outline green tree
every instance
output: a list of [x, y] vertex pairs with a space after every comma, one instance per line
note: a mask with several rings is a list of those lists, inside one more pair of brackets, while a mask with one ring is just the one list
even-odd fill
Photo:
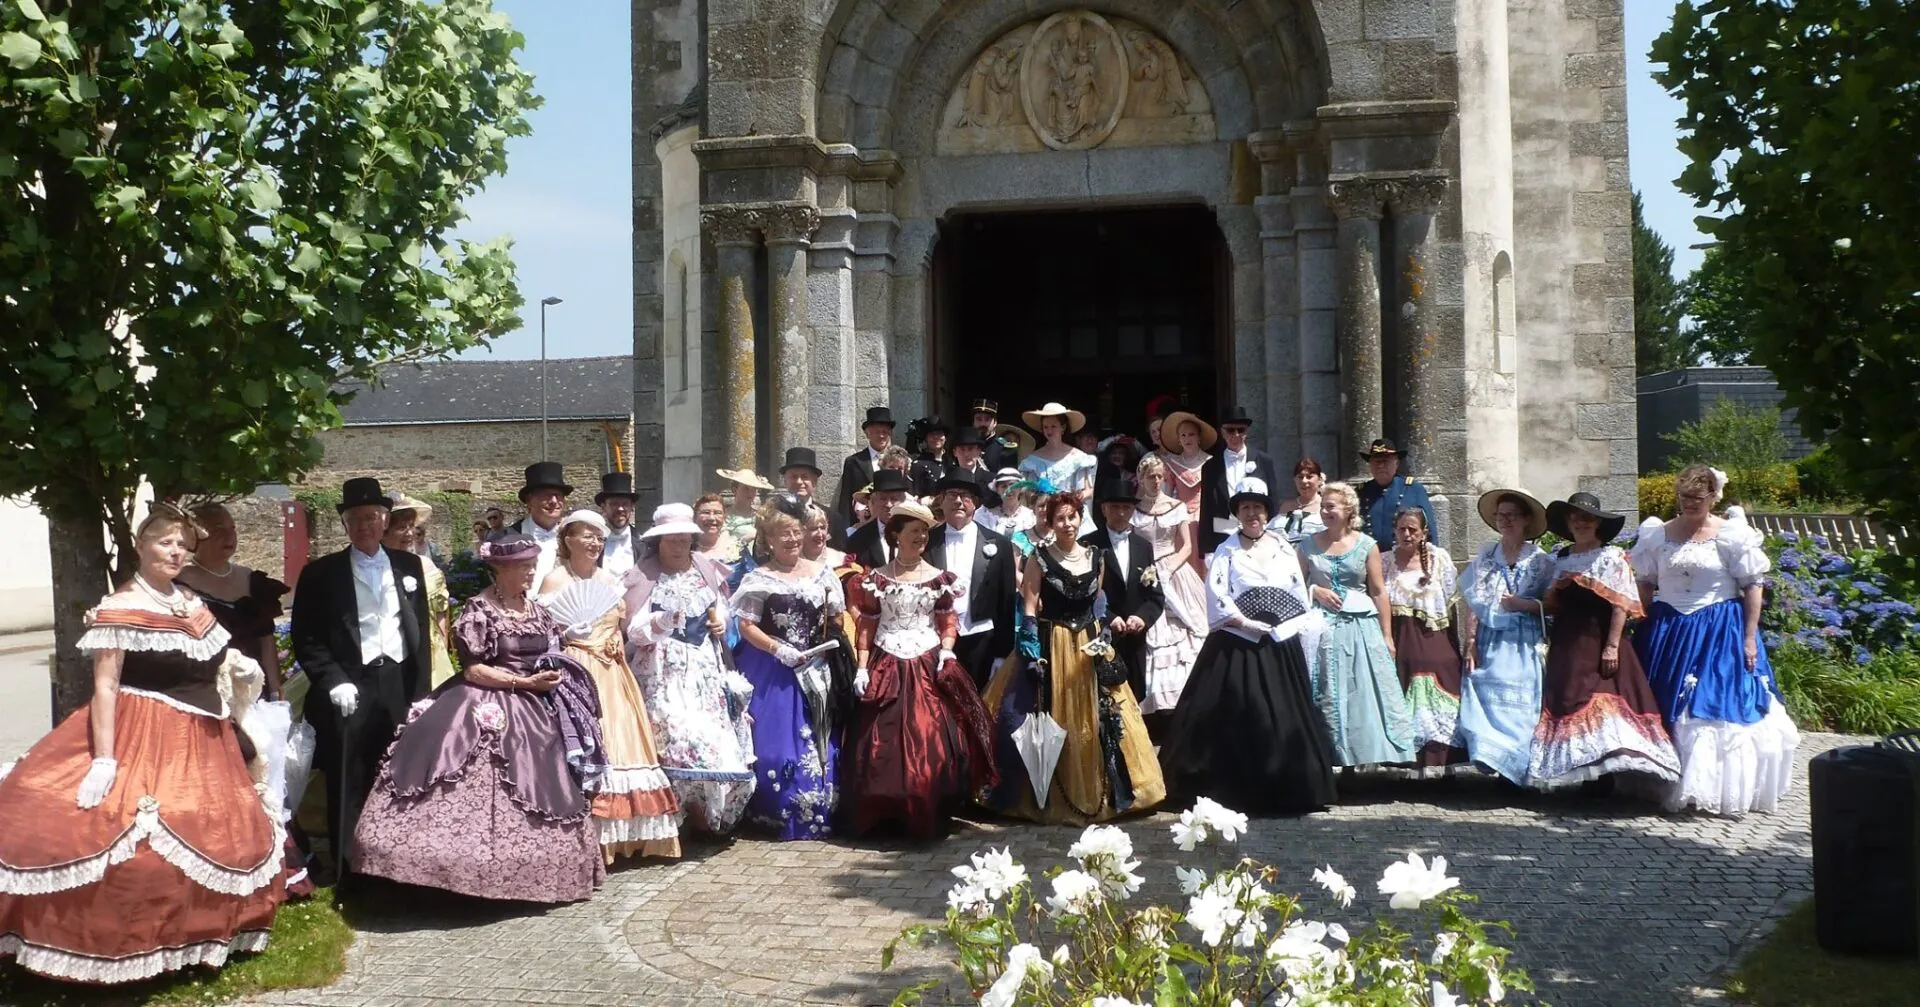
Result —
[[1642, 374], [1656, 373], [1688, 366], [1694, 361], [1680, 324], [1686, 308], [1673, 275], [1674, 253], [1670, 246], [1645, 223], [1641, 197], [1637, 191], [1632, 195], [1633, 274], [1637, 373]]
[[1664, 438], [1675, 447], [1668, 462], [1676, 469], [1693, 464], [1713, 465], [1731, 472], [1763, 469], [1781, 462], [1788, 448], [1787, 438], [1780, 431], [1781, 414], [1778, 409], [1748, 407], [1732, 399], [1723, 398], [1716, 401], [1698, 421], [1684, 424]]
[[1751, 361], [1753, 353], [1747, 342], [1747, 330], [1753, 321], [1746, 287], [1753, 280], [1741, 263], [1728, 256], [1726, 249], [1716, 245], [1709, 249], [1680, 291], [1687, 303], [1687, 315], [1693, 323], [1688, 332], [1689, 340], [1700, 354], [1717, 364], [1745, 364]]
[[1911, 413], [1920, 379], [1920, 254], [1904, 231], [1920, 215], [1920, 188], [1913, 184], [1914, 166], [1920, 162], [1920, 52], [1910, 42], [1920, 35], [1920, 4], [1822, 0], [1704, 0], [1677, 5], [1672, 26], [1653, 46], [1659, 82], [1686, 104], [1681, 148], [1689, 160], [1680, 187], [1716, 216], [1700, 221], [1729, 262], [1741, 264], [1741, 327], [1753, 362], [1770, 367], [1811, 441], [1826, 442], [1840, 456], [1852, 490], [1882, 512], [1911, 525], [1920, 519], [1920, 428]]
[[210, 5], [190, 0], [6, 0], [0, 13], [0, 283], [0, 417], [0, 495], [29, 495], [51, 520], [56, 610], [56, 713], [85, 701], [91, 674], [72, 649], [86, 608], [137, 564], [131, 549], [133, 498], [144, 479], [158, 492], [239, 492], [298, 473], [317, 461], [316, 432], [338, 424], [341, 380], [370, 377], [379, 363], [443, 356], [514, 328], [520, 299], [506, 242], [451, 241], [463, 201], [504, 168], [507, 138], [527, 134], [532, 80], [514, 61], [523, 39], [487, 0], [283, 0]]

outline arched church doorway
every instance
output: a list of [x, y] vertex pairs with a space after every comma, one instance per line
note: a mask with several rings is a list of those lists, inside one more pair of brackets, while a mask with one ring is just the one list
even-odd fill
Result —
[[1228, 254], [1214, 215], [1204, 206], [957, 214], [943, 222], [934, 260], [935, 338], [931, 364], [940, 412], [965, 423], [967, 404], [978, 397], [998, 400], [1005, 421], [1018, 423], [1019, 412], [1056, 400], [1087, 413], [1090, 426], [1144, 435], [1148, 403], [1164, 394], [1207, 417], [1215, 414], [1232, 381]]

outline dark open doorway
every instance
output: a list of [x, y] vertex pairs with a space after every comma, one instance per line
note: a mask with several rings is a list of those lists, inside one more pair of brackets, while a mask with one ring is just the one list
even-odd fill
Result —
[[1210, 210], [1197, 207], [963, 214], [945, 221], [936, 251], [937, 336], [933, 361], [941, 411], [964, 422], [966, 404], [977, 397], [997, 399], [1005, 420], [1016, 423], [1020, 412], [1055, 400], [1087, 413], [1090, 425], [1144, 435], [1146, 406], [1157, 396], [1168, 395], [1204, 416], [1214, 415], [1231, 375], [1224, 321], [1229, 318], [1225, 245]]

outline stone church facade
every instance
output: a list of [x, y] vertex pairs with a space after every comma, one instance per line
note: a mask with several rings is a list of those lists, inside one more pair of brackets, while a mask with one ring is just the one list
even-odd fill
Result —
[[1310, 455], [1338, 475], [1359, 474], [1358, 449], [1384, 432], [1411, 451], [1411, 469], [1434, 488], [1446, 542], [1480, 536], [1471, 501], [1484, 487], [1521, 484], [1544, 496], [1586, 489], [1630, 510], [1636, 461], [1623, 0], [633, 0], [636, 472], [648, 499], [692, 499], [722, 464], [772, 470], [788, 445], [815, 447], [832, 477], [868, 405], [962, 422], [971, 398], [998, 398], [1007, 417], [1057, 398], [1122, 431], [1143, 428], [1145, 400], [1170, 393], [1204, 414], [1237, 402], [1255, 416], [1254, 438], [1286, 467]]

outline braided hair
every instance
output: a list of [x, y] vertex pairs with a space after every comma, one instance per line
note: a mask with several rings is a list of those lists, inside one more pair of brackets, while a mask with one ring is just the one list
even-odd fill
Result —
[[1393, 523], [1396, 527], [1402, 519], [1412, 517], [1417, 519], [1422, 533], [1422, 539], [1419, 545], [1419, 553], [1421, 568], [1419, 586], [1424, 589], [1430, 585], [1432, 573], [1432, 550], [1431, 535], [1424, 510], [1418, 507], [1402, 507], [1394, 515]]

